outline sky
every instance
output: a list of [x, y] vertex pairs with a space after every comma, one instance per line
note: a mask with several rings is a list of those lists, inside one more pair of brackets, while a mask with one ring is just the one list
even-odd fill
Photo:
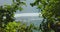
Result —
[[26, 5], [28, 6], [23, 6], [23, 10], [19, 12], [19, 11], [16, 12], [21, 13], [38, 13], [38, 9], [36, 9], [37, 7], [36, 6], [32, 7], [31, 7], [30, 3], [33, 3], [35, 1], [33, 0], [26, 0]]
[[6, 4], [11, 4], [13, 2], [10, 0], [0, 0], [0, 6]]
[[[22, 5], [23, 9], [22, 11], [18, 11], [15, 13], [15, 17], [24, 16], [40, 16], [38, 15], [39, 13], [38, 14], [39, 9], [35, 9], [38, 8], [36, 6], [32, 7], [31, 8], [30, 3], [33, 3], [35, 1], [33, 0], [27, 0], [25, 1], [27, 6], [23, 6]], [[0, 0], [0, 5], [9, 4], [13, 3], [12, 2], [11, 0]]]

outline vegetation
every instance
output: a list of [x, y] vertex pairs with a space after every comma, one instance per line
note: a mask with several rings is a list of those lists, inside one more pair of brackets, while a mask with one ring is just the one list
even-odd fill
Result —
[[44, 19], [43, 20], [40, 25], [40, 28], [42, 32], [51, 32], [51, 30], [55, 31], [56, 32], [60, 32], [60, 27], [59, 29], [60, 25], [60, 0], [35, 0], [35, 2], [30, 4], [32, 5], [30, 6], [37, 6], [40, 10], [41, 8], [41, 12]]
[[[22, 5], [27, 5], [23, 2], [20, 1], [22, 0], [12, 0], [12, 4], [10, 5], [6, 5], [0, 6], [0, 32], [33, 32], [33, 30], [38, 30], [37, 26], [36, 28], [34, 24], [30, 24], [28, 27], [28, 25], [24, 23], [24, 24], [20, 22], [16, 22], [14, 18], [14, 14], [17, 10], [22, 11], [23, 10]], [[53, 32], [51, 31], [56, 32], [60, 32], [60, 0], [35, 0], [35, 2], [33, 3], [31, 3], [32, 8], [33, 6], [37, 6], [37, 8], [41, 10], [42, 17], [44, 18], [39, 27], [39, 30], [42, 30], [39, 32], [43, 31], [41, 32]]]
[[28, 27], [25, 23], [23, 24], [20, 22], [9, 22], [6, 26], [4, 30], [6, 31], [4, 32], [33, 32], [32, 28], [33, 30], [35, 28], [33, 24], [30, 24]]
[[25, 3], [20, 1], [21, 0], [12, 0], [13, 3], [10, 5], [6, 5], [0, 6], [0, 32], [33, 32], [32, 28], [33, 29], [35, 29], [34, 25], [32, 25], [32, 24], [28, 26], [25, 24], [19, 23], [21, 22], [16, 22], [14, 19], [14, 14], [17, 10], [21, 11], [23, 9], [22, 6], [23, 5], [27, 5]]

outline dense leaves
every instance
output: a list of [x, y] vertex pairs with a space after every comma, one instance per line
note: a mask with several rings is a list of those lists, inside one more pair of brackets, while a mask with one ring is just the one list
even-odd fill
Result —
[[4, 30], [6, 32], [33, 32], [34, 28], [37, 28], [33, 26], [35, 25], [31, 24], [28, 26], [24, 23], [18, 22], [9, 22], [6, 26]]
[[[60, 32], [59, 29], [60, 31], [60, 29], [57, 28], [59, 27], [55, 27], [58, 25], [55, 24], [59, 22], [60, 23], [59, 20], [60, 22], [60, 0], [37, 0], [33, 3], [31, 3], [31, 6], [37, 5], [36, 6], [41, 9], [41, 12], [44, 19], [43, 20], [41, 24], [40, 25], [40, 29], [44, 32], [51, 32], [49, 31], [54, 30], [55, 32], [59, 32], [58, 31]], [[60, 24], [58, 26], [60, 27]]]
[[[6, 24], [9, 22], [13, 22], [14, 20], [14, 13], [18, 10], [22, 10], [21, 4], [24, 4], [24, 2], [20, 2], [20, 0], [18, 3], [18, 0], [16, 0], [16, 2], [14, 2], [10, 5], [5, 5], [0, 7], [0, 22], [2, 26], [3, 23]], [[0, 27], [1, 27], [1, 26], [0, 25]], [[15, 1], [15, 0], [14, 0], [14, 1]]]
[[37, 28], [32, 24], [31, 23], [28, 27], [28, 25], [24, 23], [24, 24], [19, 21], [20, 22], [15, 21], [14, 17], [14, 13], [18, 10], [21, 11], [23, 9], [22, 6], [23, 5], [27, 5], [23, 2], [20, 1], [22, 0], [15, 0], [11, 1], [14, 2], [10, 5], [6, 5], [0, 6], [0, 32], [33, 32], [33, 30], [37, 30]]

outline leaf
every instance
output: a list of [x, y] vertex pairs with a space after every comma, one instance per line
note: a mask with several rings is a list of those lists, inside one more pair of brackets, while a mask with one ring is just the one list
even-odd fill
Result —
[[38, 6], [39, 9], [43, 9], [43, 5], [41, 4], [39, 5]]
[[16, 2], [20, 2], [20, 0], [16, 0]]
[[21, 5], [26, 5], [26, 3], [24, 2], [20, 2]]
[[20, 11], [24, 10], [23, 9], [21, 6], [19, 9], [18, 7], [19, 11]]

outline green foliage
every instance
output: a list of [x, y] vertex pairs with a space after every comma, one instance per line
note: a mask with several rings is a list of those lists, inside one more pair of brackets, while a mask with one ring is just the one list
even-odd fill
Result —
[[[15, 0], [14, 0], [14, 2], [12, 4], [10, 5], [5, 5], [0, 7], [0, 22], [3, 23], [1, 22], [6, 23], [9, 21], [12, 22], [14, 21], [14, 13], [18, 10], [22, 11], [20, 10], [22, 10], [22, 6], [21, 8], [22, 4], [26, 5], [25, 4], [24, 2], [20, 2], [20, 1], [18, 2], [16, 2], [15, 3]], [[16, 0], [16, 1], [18, 1], [18, 0]], [[5, 16], [5, 20], [4, 18]]]
[[[37, 0], [33, 3], [31, 3], [32, 6], [36, 5], [38, 9], [39, 7], [41, 10], [42, 15], [44, 19], [43, 20], [41, 24], [40, 25], [40, 29], [44, 32], [50, 32], [51, 30], [51, 29], [55, 31], [55, 32], [59, 30], [56, 29], [59, 29], [55, 27], [57, 26], [56, 23], [60, 21], [60, 3], [59, 5], [60, 1], [60, 0]], [[55, 26], [54, 27], [54, 25], [55, 25]], [[59, 26], [60, 26], [60, 25], [59, 24]]]
[[[8, 24], [10, 22], [16, 21], [14, 19], [14, 14], [17, 10], [21, 11], [22, 9], [22, 4], [25, 5], [25, 3], [20, 1], [21, 0], [17, 1], [19, 0], [14, 1], [16, 0], [12, 0], [13, 3], [10, 5], [6, 5], [0, 6], [0, 29], [1, 27], [0, 31], [3, 31], [6, 26], [7, 25], [12, 25], [11, 28], [13, 25], [12, 24]], [[14, 23], [15, 26], [16, 23]]]
[[25, 3], [20, 1], [21, 0], [12, 0], [13, 3], [10, 5], [6, 5], [0, 6], [0, 32], [33, 32], [33, 30], [38, 29], [32, 24], [28, 26], [27, 25], [27, 24], [23, 23], [25, 24], [19, 23], [21, 22], [16, 22], [14, 19], [14, 14], [18, 9], [19, 11], [23, 10], [22, 5], [27, 5]]
[[5, 32], [16, 32], [18, 27], [20, 26], [20, 23], [14, 22], [10, 22], [6, 25], [5, 30]]
[[30, 24], [28, 27], [25, 23], [23, 24], [20, 22], [9, 22], [6, 26], [4, 30], [6, 32], [33, 32], [33, 29], [36, 28], [33, 24]]

